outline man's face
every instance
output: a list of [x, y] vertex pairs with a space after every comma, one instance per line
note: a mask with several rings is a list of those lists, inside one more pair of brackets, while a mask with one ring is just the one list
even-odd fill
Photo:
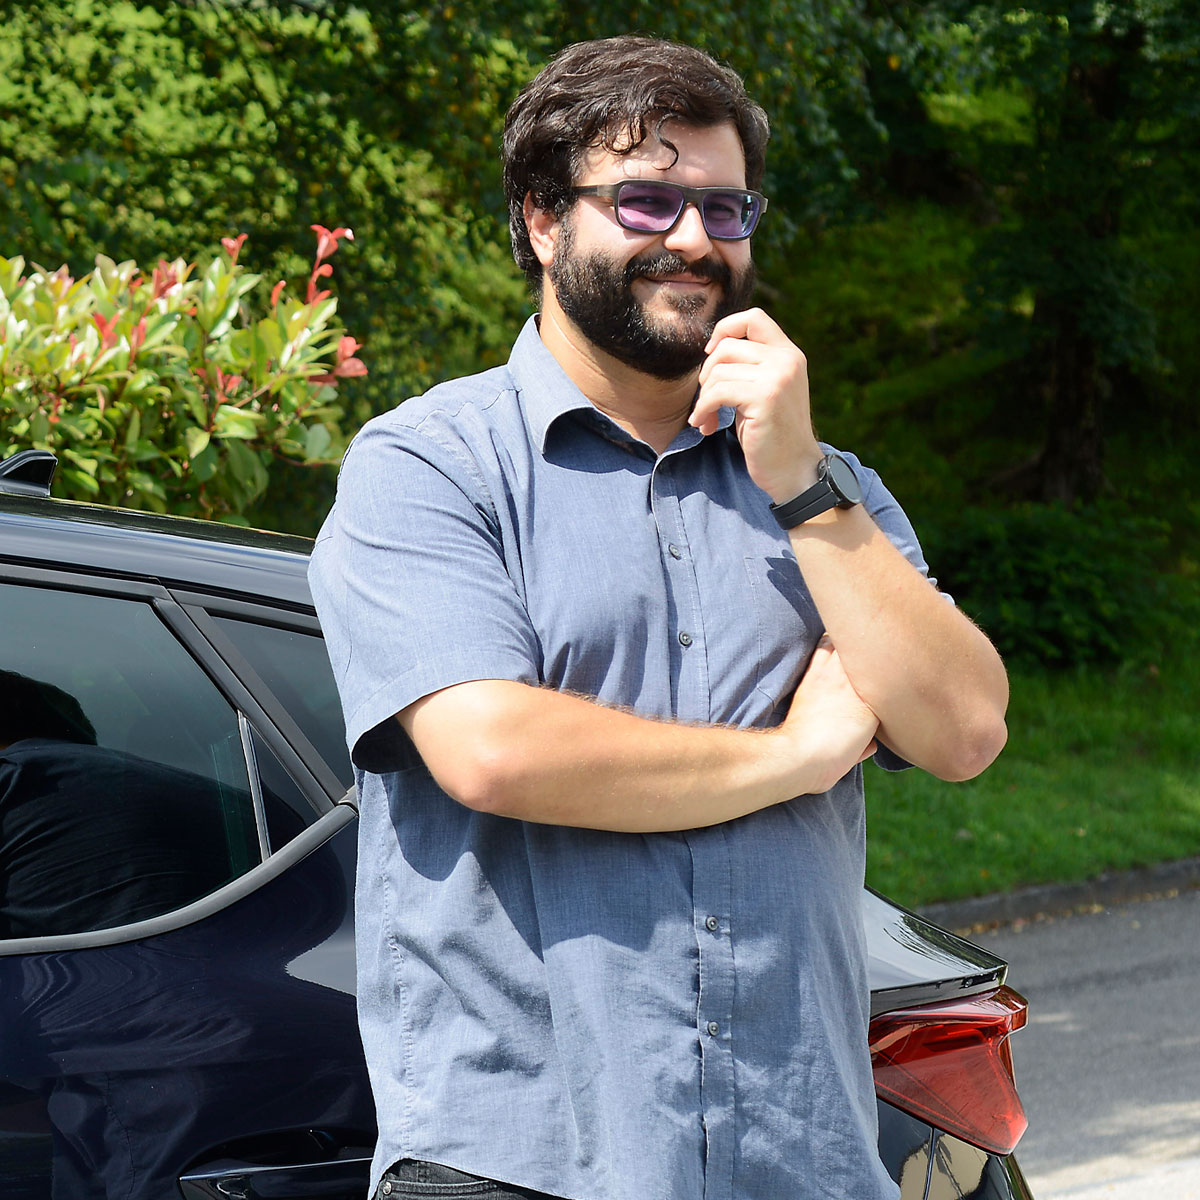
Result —
[[[747, 307], [755, 281], [748, 240], [732, 242], [709, 239], [698, 211], [687, 205], [676, 226], [665, 234], [634, 233], [619, 226], [610, 204], [597, 198], [581, 197], [561, 222], [547, 274], [558, 305], [589, 341], [624, 364], [661, 379], [677, 379], [697, 369], [704, 360], [704, 348], [718, 319]], [[663, 134], [678, 150], [679, 156], [653, 137], [627, 156], [596, 150], [587, 157], [577, 184], [606, 184], [629, 178], [660, 180], [694, 186], [745, 186], [744, 153], [733, 125], [699, 129], [669, 121]]]

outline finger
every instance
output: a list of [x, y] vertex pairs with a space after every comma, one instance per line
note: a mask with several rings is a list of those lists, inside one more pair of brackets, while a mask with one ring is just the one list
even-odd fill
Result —
[[702, 385], [688, 420], [689, 425], [711, 433], [710, 425], [715, 428], [720, 419], [719, 410], [723, 408], [733, 409], [738, 423], [747, 420], [761, 420], [762, 414], [756, 403], [760, 398], [758, 381], [751, 378], [730, 378], [710, 381]]
[[789, 340], [779, 325], [760, 308], [754, 308], [726, 316], [717, 323], [706, 347], [706, 351], [710, 352], [722, 340], [727, 338], [744, 339], [765, 344], [788, 345]]
[[705, 377], [701, 377], [700, 384], [701, 388], [716, 386], [726, 382], [762, 384], [769, 385], [774, 382], [774, 376], [766, 373], [761, 364], [747, 363], [722, 363]]
[[748, 416], [757, 414], [761, 416], [755, 402], [761, 399], [762, 388], [760, 381], [751, 376], [713, 377], [701, 385], [699, 397], [706, 405], [714, 401], [716, 407], [725, 406], [731, 407], [741, 415]]
[[754, 362], [767, 361], [779, 354], [779, 348], [744, 338], [724, 337], [707, 356], [705, 362], [736, 361]]
[[725, 363], [759, 364], [767, 360], [768, 354], [763, 344], [734, 338], [724, 338], [713, 349], [706, 358], [700, 372], [701, 383], [718, 365]]
[[819, 640], [813, 652], [805, 669], [805, 676], [810, 672], [819, 675], [821, 671], [830, 669], [837, 660], [836, 652], [827, 636]]
[[872, 739], [858, 759], [858, 763], [862, 763], [875, 754], [878, 749], [878, 744], [876, 740]]
[[710, 426], [715, 427], [720, 423], [720, 409], [724, 407], [730, 407], [728, 399], [723, 397], [719, 389], [705, 389], [698, 398], [689, 417], [689, 423], [695, 428], [702, 428], [707, 432], [711, 432]]
[[715, 432], [719, 425], [719, 409], [724, 406], [724, 401], [720, 397], [715, 395], [708, 389], [701, 388], [687, 423], [707, 435]]

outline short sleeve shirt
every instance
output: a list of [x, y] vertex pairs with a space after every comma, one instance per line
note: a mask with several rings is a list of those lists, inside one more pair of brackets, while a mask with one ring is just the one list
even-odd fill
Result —
[[[865, 834], [861, 767], [823, 795], [807, 795], [722, 825], [643, 836], [535, 824], [471, 811], [441, 792], [393, 716], [437, 689], [476, 679], [503, 679], [573, 691], [659, 718], [765, 728], [778, 722], [824, 628], [786, 538], [746, 469], [728, 409], [710, 437], [687, 427], [661, 456], [593, 408], [545, 348], [531, 318], [504, 367], [442, 385], [365, 425], [345, 457], [335, 505], [316, 542], [310, 577], [342, 697], [362, 807], [357, 897], [360, 1023], [381, 1126], [371, 1186], [394, 1160], [411, 1156], [572, 1200], [892, 1200], [898, 1192], [878, 1159], [875, 1102], [866, 1045], [869, 998], [861, 913]], [[910, 523], [875, 474], [849, 455], [873, 519], [921, 572], [926, 569]]]

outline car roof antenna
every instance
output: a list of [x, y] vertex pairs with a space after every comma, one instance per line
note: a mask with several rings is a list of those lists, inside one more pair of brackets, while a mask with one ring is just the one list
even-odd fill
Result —
[[49, 497], [51, 486], [58, 460], [54, 454], [45, 450], [31, 449], [16, 453], [0, 462], [0, 492], [19, 495]]

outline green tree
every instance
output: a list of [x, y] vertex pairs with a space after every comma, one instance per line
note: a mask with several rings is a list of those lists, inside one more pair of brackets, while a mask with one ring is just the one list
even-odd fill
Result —
[[1041, 444], [1007, 481], [1017, 493], [1044, 500], [1092, 499], [1105, 487], [1105, 422], [1111, 405], [1137, 402], [1142, 382], [1161, 366], [1155, 330], [1155, 283], [1137, 238], [1156, 222], [1194, 220], [1200, 105], [1194, 85], [1194, 64], [1200, 51], [1200, 27], [1194, 3], [1173, 0], [1043, 0], [1022, 6], [948, 4], [941, 12], [959, 20], [960, 54], [970, 57], [974, 85], [1001, 90], [1022, 102], [1005, 136], [987, 135], [975, 152], [976, 167], [991, 190], [1003, 219], [982, 240], [976, 284], [976, 304], [992, 319], [991, 332], [1022, 366], [1013, 376], [1012, 417], [1042, 427]]

